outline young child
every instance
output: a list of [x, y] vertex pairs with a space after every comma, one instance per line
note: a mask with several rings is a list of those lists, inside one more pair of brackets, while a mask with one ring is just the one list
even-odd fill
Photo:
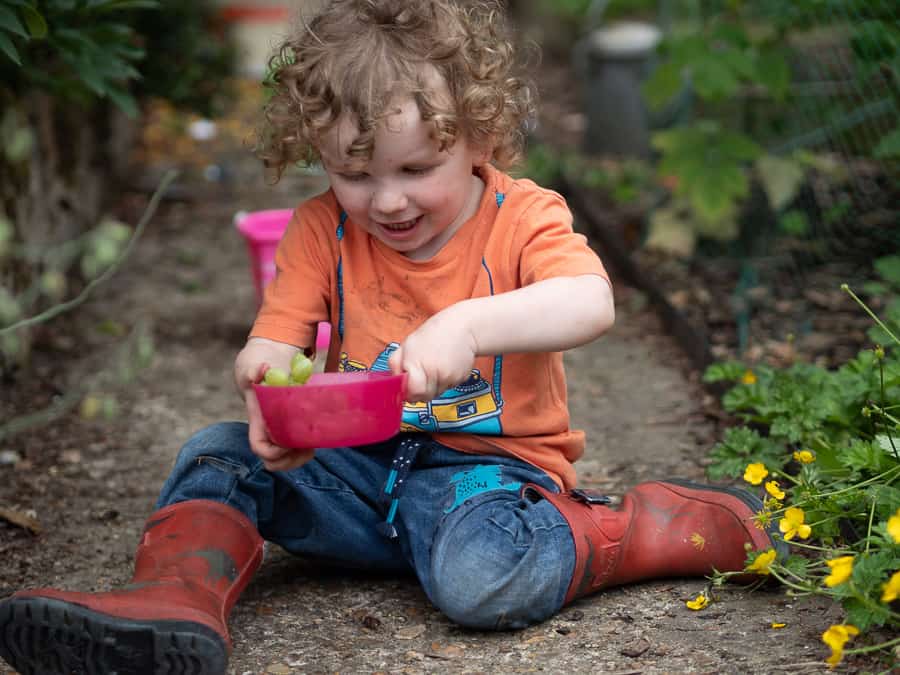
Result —
[[[103, 594], [42, 589], [18, 593], [0, 603], [0, 654], [21, 673], [160, 673], [179, 663], [210, 673], [224, 673], [231, 645], [225, 619], [261, 561], [264, 539], [295, 553], [343, 564], [415, 573], [432, 603], [455, 622], [480, 629], [517, 629], [545, 620], [578, 598], [609, 586], [662, 576], [684, 576], [743, 569], [747, 550], [769, 549], [776, 541], [751, 520], [762, 504], [747, 492], [670, 480], [645, 483], [626, 493], [618, 510], [606, 498], [577, 489], [573, 463], [583, 454], [584, 435], [569, 428], [562, 352], [600, 337], [614, 322], [613, 294], [602, 263], [572, 226], [572, 217], [560, 195], [500, 171], [518, 157], [532, 106], [529, 87], [513, 73], [512, 48], [500, 8], [487, 0], [333, 0], [283, 45], [277, 57], [263, 158], [279, 171], [296, 161], [320, 161], [330, 181], [330, 190], [299, 205], [277, 252], [277, 272], [235, 366], [236, 382], [246, 402], [249, 423], [222, 423], [198, 432], [183, 448], [138, 546], [133, 583]], [[287, 369], [294, 353], [313, 346], [316, 325], [325, 320], [334, 326], [328, 370], [388, 370], [408, 376], [402, 433], [386, 442], [365, 447], [316, 450], [278, 447], [269, 439], [252, 387], [271, 365]]]

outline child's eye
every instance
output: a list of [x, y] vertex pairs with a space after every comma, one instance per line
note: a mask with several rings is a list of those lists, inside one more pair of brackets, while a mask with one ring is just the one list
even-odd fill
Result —
[[412, 167], [405, 167], [404, 170], [407, 174], [415, 176], [420, 175], [426, 174], [432, 170], [431, 166], [425, 167], [414, 166]]

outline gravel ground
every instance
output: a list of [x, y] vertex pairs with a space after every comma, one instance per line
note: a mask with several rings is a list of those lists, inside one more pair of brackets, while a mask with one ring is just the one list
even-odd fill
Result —
[[[73, 589], [104, 590], [128, 581], [139, 532], [180, 445], [196, 430], [218, 420], [243, 418], [242, 406], [231, 385], [231, 364], [252, 320], [255, 302], [243, 247], [230, 222], [235, 210], [286, 207], [320, 184], [316, 178], [294, 177], [278, 188], [267, 187], [254, 175], [231, 174], [227, 187], [193, 186], [183, 192], [192, 199], [165, 204], [125, 269], [62, 327], [47, 334], [35, 357], [42, 361], [37, 383], [22, 384], [18, 397], [38, 396], [45, 379], [68, 384], [103, 366], [108, 337], [98, 337], [98, 326], [111, 317], [127, 326], [141, 318], [151, 322], [157, 355], [120, 396], [119, 415], [111, 422], [86, 421], [73, 412], [42, 428], [5, 440], [0, 447], [20, 457], [17, 463], [0, 465], [0, 506], [34, 515], [42, 530], [38, 535], [0, 519], [0, 597], [20, 588], [49, 585]], [[533, 671], [588, 673], [826, 673], [821, 632], [840, 618], [839, 608], [814, 601], [790, 599], [777, 589], [748, 592], [737, 587], [717, 591], [717, 601], [701, 613], [688, 610], [684, 603], [704, 588], [704, 580], [660, 580], [612, 590], [577, 602], [546, 623], [519, 632], [487, 633], [458, 628], [430, 606], [414, 579], [339, 572], [273, 549], [231, 616], [234, 648], [229, 673], [516, 673]], [[582, 483], [617, 496], [640, 480], [664, 477], [703, 479], [703, 459], [719, 431], [713, 407], [677, 349], [635, 291], [618, 288], [618, 325], [598, 342], [568, 353], [573, 425], [587, 430], [588, 450], [579, 467]], [[879, 669], [875, 663], [849, 659], [837, 673]], [[22, 409], [7, 388], [3, 410]]]

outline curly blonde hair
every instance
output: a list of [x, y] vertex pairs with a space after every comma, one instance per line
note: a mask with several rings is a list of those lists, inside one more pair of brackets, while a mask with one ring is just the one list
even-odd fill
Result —
[[[318, 159], [318, 140], [347, 112], [356, 119], [359, 132], [347, 148], [348, 156], [371, 159], [377, 125], [394, 111], [397, 96], [411, 96], [417, 104], [424, 121], [433, 123], [434, 135], [442, 150], [451, 147], [460, 135], [475, 146], [492, 148], [492, 161], [500, 168], [508, 167], [521, 157], [526, 127], [534, 112], [533, 86], [514, 72], [514, 51], [502, 7], [494, 0], [331, 0], [312, 18], [302, 23], [302, 29], [282, 43], [269, 62], [271, 97], [265, 108], [265, 124], [259, 136], [258, 153], [268, 167], [277, 170], [276, 181], [287, 166], [299, 162], [311, 163]], [[436, 86], [435, 72], [443, 82]]]

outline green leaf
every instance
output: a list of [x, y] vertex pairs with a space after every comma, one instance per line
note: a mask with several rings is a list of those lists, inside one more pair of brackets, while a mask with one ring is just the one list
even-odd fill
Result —
[[691, 81], [699, 97], [708, 101], [719, 101], [735, 96], [740, 86], [740, 82], [734, 71], [714, 53], [707, 53], [704, 58], [692, 64], [690, 69]]
[[9, 32], [20, 36], [27, 39], [29, 38], [29, 34], [24, 27], [15, 13], [6, 7], [0, 5], [0, 28], [4, 29]]
[[17, 65], [21, 66], [22, 64], [19, 54], [12, 42], [5, 34], [0, 33], [0, 50], [12, 61]]
[[781, 230], [787, 234], [794, 236], [804, 236], [809, 232], [810, 226], [809, 220], [804, 212], [797, 210], [791, 210], [784, 214], [779, 220], [779, 226]]
[[784, 50], [768, 48], [760, 54], [757, 61], [756, 80], [765, 87], [774, 98], [780, 101], [784, 99], [789, 90], [791, 82], [791, 74], [788, 59]]
[[22, 7], [22, 14], [28, 30], [32, 38], [37, 39], [42, 39], [46, 37], [48, 33], [48, 27], [47, 22], [43, 15], [33, 7], [27, 4]]
[[107, 91], [107, 95], [128, 117], [133, 119], [138, 117], [140, 111], [136, 101], [132, 96], [123, 89], [115, 88], [111, 88]]
[[657, 110], [669, 103], [681, 90], [684, 85], [683, 68], [680, 63], [670, 61], [662, 64], [656, 68], [642, 86], [643, 95], [652, 109]]
[[[709, 166], [710, 171], [704, 171], [687, 187], [688, 195], [691, 205], [699, 217], [711, 223], [727, 221], [733, 210], [735, 200], [746, 196], [749, 191], [749, 183], [746, 175], [740, 167], [733, 165], [729, 165]], [[723, 239], [730, 238], [724, 235]]]
[[889, 464], [886, 454], [878, 444], [866, 441], [856, 441], [837, 456], [841, 464], [855, 471], [861, 472], [866, 471], [875, 474], [888, 468]]
[[158, 0], [88, 0], [87, 5], [87, 9], [106, 12], [136, 9], [155, 9], [160, 6]]
[[740, 380], [747, 370], [747, 366], [744, 363], [736, 361], [711, 364], [706, 370], [703, 375], [703, 381], [710, 383], [724, 381], [729, 381], [734, 382]]
[[874, 156], [881, 159], [893, 159], [900, 158], [900, 127], [883, 136], [873, 151]]
[[899, 288], [900, 288], [900, 255], [893, 255], [879, 258], [874, 261], [874, 268], [881, 278]]
[[742, 475], [748, 463], [761, 462], [770, 468], [781, 468], [786, 464], [788, 456], [781, 445], [759, 435], [755, 430], [745, 427], [737, 427], [726, 430], [722, 441], [714, 446], [710, 454], [711, 463], [706, 472], [711, 479], [736, 478]]
[[4, 139], [4, 153], [11, 163], [18, 163], [23, 161], [29, 157], [33, 146], [34, 138], [33, 134], [30, 128], [26, 127], [19, 127], [14, 130], [9, 138]]
[[783, 563], [784, 567], [799, 577], [806, 577], [807, 571], [809, 565], [809, 561], [806, 557], [797, 555], [790, 555]]

